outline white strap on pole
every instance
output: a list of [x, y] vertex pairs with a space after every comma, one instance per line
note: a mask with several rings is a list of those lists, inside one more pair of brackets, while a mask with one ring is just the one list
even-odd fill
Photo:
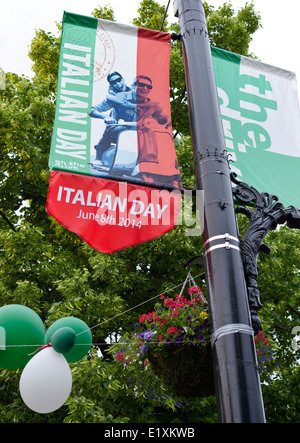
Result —
[[232, 324], [226, 325], [217, 329], [211, 336], [211, 344], [212, 348], [213, 346], [218, 339], [225, 335], [237, 333], [242, 333], [254, 336], [254, 332], [252, 328], [248, 325], [247, 324], [235, 323], [236, 324]]

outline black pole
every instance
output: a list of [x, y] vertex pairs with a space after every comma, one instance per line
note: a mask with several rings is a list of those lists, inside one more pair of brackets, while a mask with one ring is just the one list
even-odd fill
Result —
[[180, 31], [184, 57], [191, 129], [197, 180], [197, 189], [204, 190], [204, 225], [202, 234], [206, 266], [206, 275], [212, 327], [211, 341], [217, 401], [220, 421], [224, 423], [263, 423], [265, 419], [254, 341], [254, 335], [251, 323], [246, 285], [233, 198], [229, 168], [214, 73], [203, 4], [201, 0], [179, 0], [174, 2], [175, 15], [179, 17]]

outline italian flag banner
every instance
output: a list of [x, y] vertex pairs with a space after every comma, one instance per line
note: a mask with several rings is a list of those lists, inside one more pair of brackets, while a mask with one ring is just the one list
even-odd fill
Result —
[[238, 179], [252, 186], [261, 192], [277, 195], [280, 202], [287, 206], [291, 205], [300, 208], [300, 115], [296, 79], [295, 74], [263, 63], [255, 60], [212, 47], [213, 64], [217, 85], [227, 151], [229, 155], [231, 171], [237, 174]]
[[181, 203], [181, 179], [173, 140], [170, 108], [169, 85], [170, 34], [159, 32], [65, 12], [63, 19], [56, 108], [49, 162], [51, 173], [46, 206], [47, 212], [61, 224], [78, 235], [92, 247], [102, 252], [111, 252], [153, 239], [168, 232], [175, 226]]

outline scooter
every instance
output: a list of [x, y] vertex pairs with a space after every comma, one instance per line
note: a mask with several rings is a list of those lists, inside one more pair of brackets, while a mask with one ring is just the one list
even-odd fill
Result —
[[[175, 153], [173, 138], [170, 132], [166, 131], [165, 126], [161, 125], [152, 117], [148, 117], [138, 122], [128, 122], [120, 121], [112, 126], [122, 126], [123, 130], [119, 133], [116, 144], [112, 144], [102, 155], [102, 164], [97, 164], [97, 162], [91, 163], [91, 167], [95, 172], [95, 176], [99, 173], [105, 173], [111, 176], [123, 178], [123, 179], [130, 178], [146, 181], [148, 183], [169, 183], [181, 181], [180, 174]], [[139, 161], [138, 142], [138, 131], [143, 131], [143, 129], [147, 130], [151, 130], [155, 137], [158, 148], [158, 153], [155, 161]]]

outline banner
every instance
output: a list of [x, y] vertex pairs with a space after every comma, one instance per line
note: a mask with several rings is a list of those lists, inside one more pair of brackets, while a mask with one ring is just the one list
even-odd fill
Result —
[[160, 188], [175, 189], [179, 187], [180, 176], [174, 148], [170, 113], [169, 80], [170, 34], [120, 24], [104, 20], [64, 13], [56, 110], [49, 164], [51, 169], [103, 177], [120, 179], [141, 184], [150, 184]]
[[47, 204], [47, 212], [55, 218], [54, 214], [59, 214], [59, 222], [65, 227], [78, 235], [93, 248], [105, 253], [110, 253], [140, 243], [151, 240], [169, 231], [178, 217], [181, 199], [181, 194], [177, 191], [170, 192], [166, 190], [160, 190], [118, 181], [56, 171], [52, 171], [50, 181]]
[[231, 171], [236, 173], [238, 179], [254, 187], [260, 192], [267, 192], [278, 196], [280, 202], [287, 206], [291, 205], [300, 208], [300, 115], [296, 79], [295, 74], [263, 63], [255, 60], [212, 47], [212, 54], [227, 150], [229, 157]]
[[[56, 108], [49, 162], [51, 173], [46, 208], [47, 212], [60, 223], [77, 234], [93, 247], [103, 252], [110, 252], [155, 238], [169, 231], [175, 226], [180, 206], [181, 179], [173, 140], [170, 108], [169, 83], [170, 34], [159, 32], [65, 12], [63, 19]], [[110, 194], [110, 203], [100, 198]], [[127, 220], [128, 227], [121, 224], [121, 219]], [[137, 195], [130, 201], [133, 191], [142, 195]], [[137, 221], [137, 215], [145, 218]], [[122, 199], [118, 193], [122, 189]], [[124, 196], [125, 188], [129, 194]], [[137, 214], [137, 205], [141, 211]]]

